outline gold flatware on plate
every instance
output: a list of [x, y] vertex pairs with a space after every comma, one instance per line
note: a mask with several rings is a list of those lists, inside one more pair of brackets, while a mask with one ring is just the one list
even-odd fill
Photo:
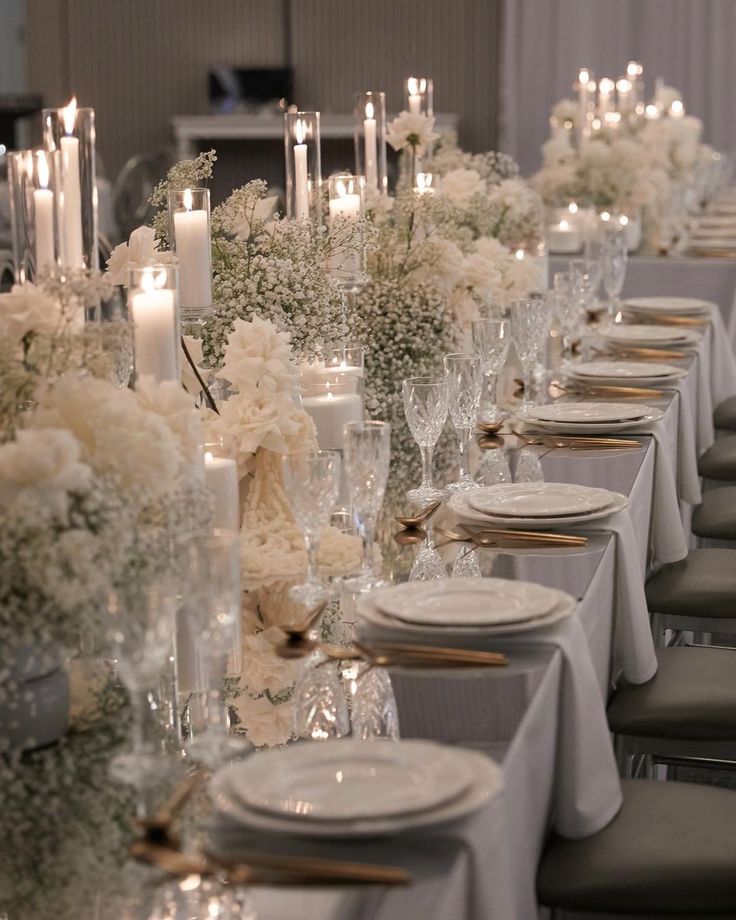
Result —
[[710, 321], [706, 318], [700, 318], [660, 313], [654, 314], [648, 311], [639, 312], [631, 309], [626, 309], [625, 314], [638, 322], [650, 325], [681, 326], [686, 327], [701, 327], [705, 325]]
[[417, 527], [411, 528], [406, 528], [394, 534], [393, 539], [398, 545], [415, 545], [421, 543], [428, 536], [424, 529]]
[[660, 349], [647, 347], [631, 346], [625, 346], [619, 347], [611, 343], [609, 350], [597, 352], [600, 354], [616, 357], [641, 358], [648, 360], [662, 360], [669, 361], [687, 358], [688, 353], [680, 350]]
[[457, 524], [465, 532], [463, 533], [438, 528], [437, 532], [446, 538], [443, 543], [437, 544], [437, 549], [452, 542], [472, 543], [476, 547], [505, 549], [568, 547], [578, 547], [586, 545], [588, 541], [586, 537], [575, 535], [548, 532], [486, 527], [472, 528], [467, 525]]
[[522, 440], [533, 446], [537, 445], [555, 448], [562, 448], [574, 450], [602, 450], [640, 448], [641, 444], [638, 440], [625, 438], [611, 438], [593, 435], [551, 435], [539, 433], [534, 433], [530, 435], [516, 431], [512, 432]]
[[663, 391], [659, 389], [633, 386], [598, 384], [573, 383], [556, 387], [562, 391], [560, 396], [573, 395], [607, 397], [627, 399], [652, 398], [659, 398], [663, 397]]
[[442, 500], [437, 500], [429, 505], [413, 516], [395, 516], [395, 520], [404, 527], [408, 529], [420, 528], [423, 524], [427, 522], [442, 504]]

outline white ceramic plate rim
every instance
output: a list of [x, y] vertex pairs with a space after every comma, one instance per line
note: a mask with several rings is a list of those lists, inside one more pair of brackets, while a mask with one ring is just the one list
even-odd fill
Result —
[[[297, 821], [340, 821], [392, 816], [433, 809], [467, 791], [471, 778], [458, 769], [448, 751], [430, 742], [412, 741], [398, 743], [379, 742], [375, 745], [347, 739], [313, 744], [298, 744], [261, 753], [230, 767], [230, 787], [236, 797], [248, 808]], [[345, 797], [334, 794], [328, 783], [335, 771], [361, 767], [371, 770], [389, 769], [392, 785], [387, 788], [387, 797], [381, 798], [380, 788], [353, 785], [354, 792]], [[406, 784], [397, 798], [396, 771]]]
[[[663, 418], [664, 414], [661, 410], [651, 407], [646, 407], [648, 411], [643, 419], [618, 422], [577, 424], [572, 422], [547, 422], [531, 418], [518, 412], [515, 417], [519, 420], [530, 425], [537, 430], [562, 435], [593, 434], [599, 435], [616, 434], [623, 432], [635, 432], [646, 433], [646, 426]], [[602, 446], [600, 450], [606, 450]]]
[[649, 407], [633, 405], [629, 403], [584, 402], [560, 403], [534, 407], [527, 410], [526, 416], [535, 421], [554, 422], [572, 422], [576, 424], [601, 424], [609, 422], [631, 421], [644, 418]]
[[624, 307], [629, 306], [638, 310], [655, 312], [659, 311], [672, 313], [677, 312], [685, 313], [710, 311], [716, 305], [712, 302], [697, 298], [678, 296], [645, 296], [641, 297], [627, 298], [624, 302]]
[[212, 778], [210, 791], [216, 807], [231, 820], [239, 822], [248, 827], [276, 833], [300, 836], [331, 838], [355, 838], [383, 836], [448, 823], [480, 810], [500, 792], [503, 786], [503, 773], [496, 763], [484, 754], [459, 748], [452, 748], [459, 762], [464, 759], [472, 778], [468, 791], [456, 799], [430, 811], [391, 817], [341, 822], [322, 822], [300, 823], [285, 817], [278, 817], [251, 810], [241, 804], [230, 795], [226, 781], [225, 774], [221, 771]]
[[622, 342], [632, 344], [637, 343], [684, 344], [692, 340], [689, 331], [675, 329], [659, 325], [633, 324], [621, 324], [603, 332], [603, 338], [609, 341]]
[[[550, 482], [539, 483], [510, 483], [478, 488], [468, 494], [468, 504], [479, 513], [512, 518], [524, 517], [528, 518], [576, 515], [588, 513], [611, 505], [611, 493], [607, 490], [570, 483]], [[538, 510], [517, 511], [521, 504], [522, 509], [525, 500], [533, 501], [532, 495], [554, 501], [556, 496], [564, 503], [561, 510], [557, 507], [548, 507], [546, 511]]]
[[670, 376], [679, 376], [685, 373], [682, 369], [669, 365], [658, 364], [645, 362], [630, 362], [602, 361], [600, 362], [588, 362], [578, 365], [569, 365], [564, 370], [568, 375], [586, 379], [613, 378], [623, 381], [627, 381], [633, 378], [646, 378], [656, 382]]
[[[405, 622], [423, 625], [452, 626], [486, 626], [525, 621], [549, 614], [555, 607], [559, 600], [553, 592], [543, 586], [528, 582], [494, 578], [451, 578], [433, 582], [407, 582], [375, 592], [372, 599], [376, 607], [385, 615]], [[455, 600], [458, 616], [450, 616], [446, 606], [443, 614], [425, 611], [427, 600], [447, 601], [448, 606], [453, 603], [452, 596], [462, 592], [485, 596], [486, 604], [480, 614], [471, 616], [470, 607]], [[504, 597], [517, 601], [513, 605], [494, 611], [493, 603]], [[423, 611], [422, 602], [426, 605]]]
[[453, 497], [448, 504], [459, 518], [474, 524], [478, 523], [510, 529], [537, 529], [541, 527], [557, 529], [565, 529], [583, 527], [589, 522], [599, 520], [624, 509], [629, 505], [629, 498], [621, 493], [612, 492], [612, 503], [609, 507], [584, 515], [574, 515], [566, 517], [536, 518], [498, 518], [475, 511], [468, 503], [469, 493], [461, 493]]

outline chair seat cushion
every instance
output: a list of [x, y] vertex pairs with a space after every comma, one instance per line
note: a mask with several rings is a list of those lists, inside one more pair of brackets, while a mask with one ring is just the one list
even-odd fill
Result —
[[726, 399], [719, 404], [714, 411], [713, 419], [715, 427], [724, 430], [736, 431], [736, 395]]
[[699, 537], [724, 540], [736, 540], [736, 487], [728, 486], [704, 491], [702, 503], [695, 509], [692, 520], [692, 531]]
[[655, 676], [645, 684], [634, 685], [625, 683], [618, 688], [608, 707], [608, 719], [611, 730], [616, 734], [663, 739], [717, 741], [736, 741], [736, 649], [671, 647], [657, 650], [658, 670]]
[[570, 840], [555, 836], [550, 839], [541, 860], [537, 878], [538, 896], [542, 905], [563, 909], [614, 914], [708, 916], [736, 917], [736, 792], [697, 784], [641, 780], [623, 781], [624, 803], [620, 812], [603, 830], [587, 838]]
[[649, 611], [653, 613], [709, 618], [736, 618], [736, 549], [704, 548], [691, 551], [685, 559], [664, 566], [647, 582], [646, 593]]
[[709, 479], [722, 480], [736, 480], [736, 435], [720, 438], [700, 456], [698, 463], [698, 468], [701, 475]]

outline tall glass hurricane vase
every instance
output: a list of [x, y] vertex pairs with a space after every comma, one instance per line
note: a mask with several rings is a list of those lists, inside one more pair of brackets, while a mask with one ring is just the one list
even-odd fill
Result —
[[625, 229], [617, 227], [606, 228], [603, 249], [603, 273], [603, 284], [607, 299], [609, 316], [613, 319], [620, 308], [620, 296], [623, 288], [627, 266], [627, 243]]
[[479, 410], [479, 421], [494, 423], [502, 420], [503, 415], [497, 404], [497, 379], [507, 360], [511, 340], [508, 321], [499, 319], [480, 319], [472, 321], [472, 332], [473, 346], [481, 357], [483, 380], [483, 388]]
[[383, 502], [390, 462], [390, 424], [378, 421], [347, 423], [344, 456], [346, 477], [352, 510], [358, 532], [363, 543], [363, 560], [360, 574], [354, 578], [348, 579], [344, 584], [346, 590], [356, 593], [366, 592], [383, 583], [374, 570], [373, 548], [376, 523]]
[[449, 414], [458, 439], [459, 457], [459, 470], [458, 479], [448, 487], [451, 493], [455, 493], [478, 488], [469, 471], [469, 456], [471, 436], [476, 423], [482, 384], [482, 358], [476, 354], [457, 353], [444, 356], [445, 375], [448, 386], [448, 400]]
[[441, 378], [415, 377], [404, 380], [402, 388], [405, 414], [408, 426], [420, 450], [422, 462], [422, 481], [420, 486], [407, 492], [407, 499], [418, 504], [423, 504], [441, 499], [443, 495], [443, 491], [434, 487], [432, 477], [433, 452], [441, 434], [447, 417], [448, 407], [448, 394], [447, 381]]

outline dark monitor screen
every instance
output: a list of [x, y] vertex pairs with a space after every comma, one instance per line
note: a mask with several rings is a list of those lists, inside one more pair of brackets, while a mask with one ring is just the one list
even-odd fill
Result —
[[282, 99], [290, 101], [293, 90], [293, 72], [291, 68], [246, 68], [220, 67], [209, 71], [209, 96], [211, 108], [215, 111], [226, 112], [241, 107], [250, 107], [257, 108]]

